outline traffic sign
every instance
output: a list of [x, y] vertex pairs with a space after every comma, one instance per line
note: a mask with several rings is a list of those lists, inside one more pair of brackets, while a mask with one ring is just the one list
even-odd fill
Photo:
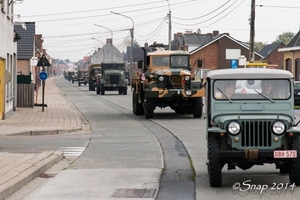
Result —
[[47, 79], [48, 75], [46, 72], [42, 71], [43, 72], [40, 72], [39, 76], [40, 80], [45, 81]]
[[37, 66], [50, 66], [50, 64], [45, 55], [43, 54], [37, 64]]
[[237, 68], [238, 64], [238, 61], [236, 60], [231, 60], [231, 68]]

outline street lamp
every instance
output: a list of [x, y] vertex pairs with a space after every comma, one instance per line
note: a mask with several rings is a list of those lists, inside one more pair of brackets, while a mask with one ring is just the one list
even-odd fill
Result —
[[102, 43], [103, 47], [104, 45], [104, 43], [100, 40], [96, 38], [92, 38], [90, 39], [96, 40]]
[[169, 50], [171, 50], [171, 32], [172, 28], [171, 23], [171, 14], [170, 5], [168, 0], [166, 0], [168, 4], [169, 8], [169, 15], [168, 13], [169, 21], [169, 33], [168, 38], [169, 46]]
[[113, 14], [120, 15], [124, 17], [128, 18], [132, 21], [133, 27], [132, 25], [132, 29], [130, 29], [131, 33], [131, 52], [130, 59], [131, 67], [134, 67], [132, 66], [133, 62], [133, 45], [134, 31], [134, 23], [133, 19], [127, 16], [120, 13], [115, 13], [117, 12], [109, 11]]
[[111, 48], [112, 46], [111, 51], [111, 55], [112, 53], [111, 57], [111, 61], [113, 61], [113, 48], [112, 44], [113, 38], [113, 34], [112, 30], [104, 26], [99, 25], [97, 24], [93, 24], [96, 26], [101, 27], [107, 29], [111, 32]]

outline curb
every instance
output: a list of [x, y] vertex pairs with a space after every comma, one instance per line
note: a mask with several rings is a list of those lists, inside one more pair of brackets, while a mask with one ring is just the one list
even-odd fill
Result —
[[21, 188], [29, 182], [40, 175], [41, 174], [54, 165], [54, 164], [63, 159], [63, 157], [64, 157], [62, 152], [55, 151], [46, 157], [42, 159], [35, 164], [11, 179], [0, 186], [0, 200], [3, 200]]

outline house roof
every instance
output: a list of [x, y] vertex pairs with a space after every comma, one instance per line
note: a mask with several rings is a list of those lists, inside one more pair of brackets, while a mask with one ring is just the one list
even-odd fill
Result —
[[282, 48], [278, 50], [279, 52], [290, 51], [300, 50], [300, 31], [299, 31], [286, 46], [285, 48]]
[[270, 55], [282, 44], [284, 43], [273, 43], [275, 44], [271, 44], [265, 45], [265, 47], [258, 53], [263, 56], [263, 59], [265, 59]]
[[23, 28], [22, 24], [16, 24], [14, 25], [14, 29], [16, 32], [21, 38], [21, 39], [17, 41], [17, 59], [23, 59], [27, 60], [31, 59], [34, 55], [35, 51], [35, 22], [25, 22], [26, 29]]
[[176, 50], [181, 46], [187, 45], [189, 46], [189, 50], [192, 49], [192, 50], [196, 48], [197, 47], [202, 46], [210, 42], [214, 39], [213, 34], [203, 34], [192, 33], [188, 34], [184, 34], [173, 39], [171, 43], [171, 48], [172, 50]]

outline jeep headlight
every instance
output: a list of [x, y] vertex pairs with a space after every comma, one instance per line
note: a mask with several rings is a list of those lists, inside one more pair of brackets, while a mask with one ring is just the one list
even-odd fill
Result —
[[185, 81], [189, 81], [190, 80], [190, 76], [186, 76], [184, 77]]
[[280, 121], [277, 121], [273, 123], [272, 128], [272, 129], [274, 133], [279, 135], [280, 134], [284, 133], [285, 129], [285, 127], [284, 123]]
[[241, 127], [239, 123], [235, 121], [233, 121], [229, 123], [227, 127], [227, 129], [229, 133], [235, 135], [239, 133], [241, 129]]
[[162, 81], [160, 82], [164, 81], [164, 77], [162, 76], [160, 76], [159, 79], [159, 81]]

